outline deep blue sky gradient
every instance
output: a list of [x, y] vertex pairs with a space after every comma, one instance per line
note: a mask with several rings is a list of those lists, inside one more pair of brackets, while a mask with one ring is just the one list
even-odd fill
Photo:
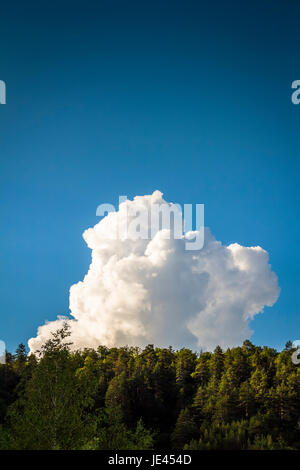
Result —
[[300, 78], [300, 3], [274, 0], [242, 1], [100, 1], [2, 2], [0, 36], [0, 78], [7, 83], [7, 105], [0, 105], [0, 196], [1, 230], [0, 279], [0, 335], [10, 350], [35, 335], [37, 326], [68, 312], [68, 287], [83, 279], [90, 262], [90, 252], [81, 236], [83, 231], [97, 222], [96, 209], [101, 202], [117, 203], [119, 194], [147, 194], [156, 189], [163, 191], [167, 200], [180, 203], [204, 203], [206, 223], [217, 238], [226, 244], [234, 242], [249, 246], [260, 245], [269, 252], [273, 270], [277, 273], [282, 291], [278, 302], [251, 323], [254, 343], [282, 348], [287, 340], [300, 338], [300, 302], [299, 298], [300, 270], [299, 237], [300, 107], [291, 103], [291, 82]]

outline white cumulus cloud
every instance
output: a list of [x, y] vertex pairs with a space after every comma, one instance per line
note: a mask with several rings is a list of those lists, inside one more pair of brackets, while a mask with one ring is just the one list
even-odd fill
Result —
[[[222, 347], [230, 347], [238, 345], [252, 334], [249, 325], [250, 320], [267, 306], [271, 306], [276, 302], [280, 291], [275, 273], [271, 271], [268, 253], [260, 247], [245, 247], [236, 243], [226, 246], [214, 238], [209, 229], [205, 227], [205, 240], [203, 248], [197, 251], [185, 250], [190, 234], [183, 235], [182, 239], [167, 239], [164, 226], [150, 240], [121, 238], [115, 240], [112, 235], [118, 225], [124, 222], [126, 210], [167, 203], [158, 190], [151, 195], [140, 196], [122, 203], [117, 212], [111, 212], [92, 228], [85, 231], [83, 237], [92, 252], [92, 260], [88, 272], [83, 280], [72, 286], [70, 290], [70, 309], [73, 319], [68, 320], [71, 327], [73, 348], [78, 349], [86, 347], [134, 345], [141, 347], [151, 343], [161, 347], [189, 347], [193, 349], [212, 349], [218, 344]], [[31, 351], [35, 352], [65, 320], [61, 317], [39, 327], [35, 338], [31, 338], [28, 343]]]

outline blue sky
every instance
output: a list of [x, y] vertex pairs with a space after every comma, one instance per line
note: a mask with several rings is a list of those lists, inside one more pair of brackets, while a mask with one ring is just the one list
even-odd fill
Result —
[[117, 203], [119, 194], [147, 194], [159, 188], [168, 200], [180, 203], [204, 203], [206, 223], [217, 238], [226, 244], [234, 242], [249, 246], [260, 245], [269, 252], [272, 268], [278, 276], [281, 293], [279, 300], [251, 323], [253, 343], [282, 348], [287, 340], [300, 338], [299, 264], [299, 150], [300, 105], [291, 104], [291, 82], [300, 78], [299, 42], [300, 4], [277, 1], [225, 2], [177, 1], [111, 1], [11, 2], [1, 6], [0, 52], [0, 78], [7, 84], [7, 104], [0, 107], [0, 197], [2, 250], [0, 265], [1, 336], [10, 350], [35, 335], [38, 326], [68, 312], [68, 287], [84, 278], [90, 262], [90, 252], [81, 236], [83, 231], [97, 222], [96, 207], [103, 202]]

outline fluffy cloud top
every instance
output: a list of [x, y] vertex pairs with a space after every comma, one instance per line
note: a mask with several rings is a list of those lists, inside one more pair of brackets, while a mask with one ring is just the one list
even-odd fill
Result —
[[[212, 349], [218, 344], [224, 348], [238, 345], [252, 334], [248, 322], [266, 306], [272, 306], [276, 301], [280, 291], [275, 273], [270, 269], [268, 253], [260, 247], [244, 247], [236, 243], [225, 246], [215, 239], [209, 229], [205, 227], [205, 240], [203, 249], [198, 251], [187, 251], [184, 244], [191, 234], [183, 235], [182, 239], [166, 238], [166, 232], [163, 226], [151, 240], [135, 239], [114, 239], [111, 235], [117, 225], [123, 223], [127, 209], [149, 208], [154, 204], [167, 204], [160, 192], [156, 191], [151, 195], [137, 197], [120, 205], [118, 212], [110, 213], [97, 224], [84, 232], [83, 237], [92, 252], [92, 260], [89, 270], [84, 279], [70, 288], [70, 311], [74, 319], [68, 321], [71, 327], [73, 348], [96, 347], [102, 344], [108, 346], [134, 345], [143, 346], [152, 343], [161, 347], [189, 347], [193, 349]], [[32, 352], [36, 351], [52, 332], [62, 325], [63, 318], [59, 317], [56, 321], [49, 322], [38, 328], [37, 337], [30, 339], [28, 344]]]

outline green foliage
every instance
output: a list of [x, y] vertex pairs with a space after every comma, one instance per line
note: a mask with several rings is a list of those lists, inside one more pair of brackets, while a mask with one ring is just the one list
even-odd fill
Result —
[[12, 445], [17, 449], [21, 443], [21, 448], [30, 449], [71, 449], [80, 445], [83, 431], [87, 432], [87, 424], [85, 418], [85, 410], [93, 405], [93, 381], [84, 374], [83, 370], [78, 368], [78, 362], [77, 357], [69, 352], [68, 345], [62, 341], [68, 336], [68, 329], [66, 324], [61, 330], [57, 331], [49, 341], [43, 346], [42, 355], [38, 365], [33, 371], [32, 376], [26, 384], [24, 392], [10, 408], [8, 415], [12, 431]]
[[173, 447], [177, 449], [181, 449], [187, 441], [191, 440], [197, 434], [197, 430], [194, 421], [193, 416], [189, 408], [185, 408], [180, 411], [175, 427], [172, 437]]
[[248, 443], [247, 423], [243, 420], [239, 422], [223, 423], [214, 422], [212, 423], [204, 422], [200, 429], [200, 438], [197, 442], [195, 439], [191, 441], [189, 445], [185, 445], [184, 449], [189, 450], [240, 450], [247, 449]]
[[114, 408], [107, 408], [98, 413], [97, 420], [96, 436], [83, 447], [84, 450], [147, 450], [153, 448], [153, 434], [145, 428], [141, 419], [137, 423], [136, 428], [133, 430], [128, 429], [124, 422], [122, 412], [120, 407], [116, 407]]
[[262, 450], [285, 449], [300, 449], [300, 369], [290, 361], [293, 350], [290, 341], [280, 354], [271, 348], [254, 346], [248, 339], [242, 346], [224, 351], [218, 346], [214, 352], [202, 352], [198, 355], [185, 347], [177, 352], [170, 348], [155, 348], [151, 344], [142, 350], [134, 347], [109, 348], [100, 346], [95, 350], [72, 351], [67, 323], [43, 345], [38, 355], [27, 355], [24, 345], [19, 346], [15, 355], [7, 353], [7, 363], [0, 366], [0, 449], [100, 449], [112, 450], [163, 449], [255, 449]]

